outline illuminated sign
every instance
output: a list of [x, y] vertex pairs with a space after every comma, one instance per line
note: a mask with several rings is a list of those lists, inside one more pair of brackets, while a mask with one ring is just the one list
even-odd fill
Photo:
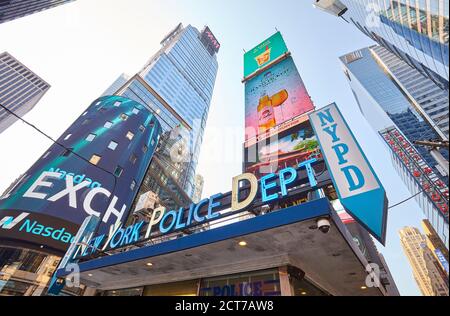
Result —
[[435, 249], [435, 253], [438, 259], [441, 264], [441, 265], [445, 271], [448, 276], [449, 273], [449, 264], [447, 260], [444, 255], [440, 249]]
[[221, 46], [220, 44], [214, 35], [211, 31], [208, 26], [206, 26], [201, 35], [201, 41], [205, 46], [212, 56], [213, 54], [218, 52]]
[[279, 132], [277, 136], [262, 140], [248, 147], [244, 146], [244, 151], [245, 171], [254, 174], [259, 178], [268, 173], [272, 173], [287, 167], [296, 165], [301, 162], [309, 160], [314, 158], [321, 159], [322, 155], [320, 151], [318, 142], [307, 116], [302, 119], [299, 124], [295, 125], [288, 129]]
[[396, 158], [406, 169], [414, 181], [424, 193], [422, 195], [427, 200], [441, 213], [447, 223], [449, 219], [449, 190], [447, 185], [444, 181], [440, 180], [433, 170], [423, 159], [421, 155], [413, 145], [394, 127], [392, 127], [380, 133], [385, 142], [391, 149]]
[[49, 216], [20, 211], [5, 210], [7, 211], [0, 211], [0, 237], [2, 244], [14, 246], [24, 246], [24, 247], [47, 251], [55, 254], [63, 252], [70, 244], [73, 240], [73, 237], [77, 229], [65, 221], [54, 218]]
[[[107, 231], [112, 224], [123, 221], [127, 215], [150, 164], [159, 139], [161, 128], [155, 116], [142, 105], [132, 100], [118, 96], [106, 96], [95, 100], [86, 110], [34, 164], [23, 176], [14, 183], [0, 200], [0, 216], [6, 212], [25, 212], [37, 222], [45, 226], [38, 242], [33, 236], [32, 232], [38, 232], [40, 226], [33, 227], [28, 230], [15, 231], [14, 235], [6, 234], [6, 230], [1, 230], [1, 239], [16, 240], [19, 244], [24, 242], [46, 246], [45, 240], [51, 240], [50, 226], [56, 229], [63, 228], [72, 235], [76, 232], [87, 216], [93, 215], [100, 218], [99, 234]], [[60, 242], [57, 245], [53, 243], [51, 247], [60, 250], [63, 254], [67, 249], [68, 243]]]
[[387, 200], [384, 188], [372, 168], [342, 115], [337, 106], [333, 103], [316, 111], [309, 115], [311, 123], [313, 127], [332, 178], [341, 203], [349, 214], [369, 231], [384, 245], [386, 232], [385, 234], [387, 215]]
[[[180, 208], [176, 210], [167, 211], [163, 208], [158, 208], [154, 210], [148, 224], [142, 221], [125, 228], [119, 223], [110, 227], [109, 233], [100, 235], [92, 239], [82, 252], [82, 256], [88, 256], [96, 252], [97, 248], [105, 251], [133, 244], [139, 241], [148, 239], [153, 236], [158, 235], [162, 235], [189, 228], [196, 225], [216, 220], [223, 216], [220, 212], [225, 208], [229, 207], [234, 211], [244, 210], [252, 205], [258, 195], [263, 203], [268, 203], [288, 196], [288, 189], [293, 186], [298, 180], [299, 174], [297, 169], [290, 167], [282, 170], [277, 174], [274, 173], [267, 175], [258, 181], [255, 175], [247, 173], [234, 177], [232, 183], [231, 201], [226, 205], [222, 202], [223, 194], [219, 193], [197, 203], [193, 203], [187, 208]], [[312, 166], [317, 160], [313, 160], [305, 161], [298, 165], [299, 169], [303, 168], [307, 170], [308, 180], [311, 187], [315, 187], [317, 184], [312, 172]], [[249, 188], [246, 188], [249, 192], [244, 199], [241, 195], [242, 187], [240, 186], [244, 181], [249, 184]]]
[[269, 38], [252, 49], [244, 54], [244, 79], [251, 75], [255, 73], [262, 68], [267, 66], [282, 56], [289, 52], [280, 32], [277, 32]]
[[246, 130], [245, 141], [250, 143], [255, 136], [260, 139], [270, 137], [280, 131], [278, 126], [315, 109], [314, 106], [293, 60], [291, 56], [288, 58], [272, 66], [245, 83], [245, 124]]

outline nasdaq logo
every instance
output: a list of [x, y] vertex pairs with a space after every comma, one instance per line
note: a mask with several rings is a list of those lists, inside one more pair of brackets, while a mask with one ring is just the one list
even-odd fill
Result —
[[[65, 227], [55, 228], [51, 226], [44, 225], [35, 220], [26, 219], [30, 213], [23, 212], [16, 217], [10, 216], [6, 216], [0, 220], [0, 228], [7, 230], [10, 230], [17, 226], [18, 227], [17, 231], [23, 233], [29, 234], [38, 235], [42, 237], [48, 238], [65, 243], [70, 243], [73, 238], [72, 234], [66, 231]], [[19, 226], [18, 224], [22, 222], [25, 218], [25, 221]]]
[[8, 230], [13, 228], [30, 214], [28, 213], [24, 213], [26, 212], [22, 213], [18, 216], [14, 218], [13, 216], [7, 216], [0, 220], [0, 228], [7, 229], [9, 229]]

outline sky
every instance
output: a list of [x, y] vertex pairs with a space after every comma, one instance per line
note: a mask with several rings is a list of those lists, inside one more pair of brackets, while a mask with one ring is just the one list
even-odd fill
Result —
[[[243, 75], [243, 53], [258, 44], [277, 30], [281, 31], [311, 97], [317, 108], [336, 102], [354, 133], [386, 190], [391, 206], [411, 196], [392, 166], [389, 154], [382, 141], [360, 113], [338, 59], [342, 55], [373, 44], [373, 42], [348, 23], [314, 8], [311, 1], [284, 0], [280, 1], [260, 0], [151, 0], [78, 0], [71, 3], [9, 22], [0, 24], [0, 52], [7, 51], [14, 56], [51, 85], [50, 89], [33, 110], [23, 117], [56, 139], [122, 73], [135, 75], [159, 48], [162, 38], [179, 23], [190, 24], [201, 30], [207, 24], [222, 45], [218, 57], [219, 68], [197, 172], [205, 178], [204, 197], [231, 190], [231, 178], [242, 173], [242, 145], [244, 138], [244, 86], [241, 82]], [[52, 143], [23, 123], [18, 122], [0, 134], [0, 193], [37, 160]], [[386, 248], [377, 243], [378, 250], [383, 253], [396, 283], [402, 295], [420, 295], [409, 264], [400, 245], [398, 230], [405, 226], [420, 227], [420, 221], [424, 218], [418, 205], [412, 200], [389, 211]]]

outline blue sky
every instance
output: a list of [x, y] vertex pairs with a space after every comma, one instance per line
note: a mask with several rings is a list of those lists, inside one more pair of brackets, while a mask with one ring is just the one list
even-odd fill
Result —
[[[207, 23], [222, 45], [218, 56], [219, 70], [198, 169], [205, 178], [204, 196], [230, 191], [232, 177], [241, 173], [241, 166], [244, 118], [244, 87], [241, 82], [243, 70], [243, 50], [251, 48], [276, 31], [281, 31], [308, 90], [317, 108], [336, 101], [386, 189], [391, 206], [408, 197], [409, 193], [392, 167], [389, 154], [379, 138], [360, 114], [338, 59], [342, 55], [374, 43], [351, 25], [312, 7], [312, 1], [285, 0], [281, 1], [257, 0], [190, 0], [128, 0], [78, 0], [73, 3], [0, 25], [0, 51], [8, 51], [52, 85], [49, 92], [26, 118], [53, 136], [58, 137], [84, 110], [96, 98], [123, 72], [130, 74], [137, 72], [158, 49], [160, 40], [181, 21], [201, 29]], [[416, 202], [411, 201], [389, 211], [386, 247], [377, 246], [384, 255], [402, 295], [420, 295], [407, 260], [400, 246], [398, 230], [404, 226], [419, 226], [423, 216]], [[4, 189], [36, 160], [50, 144], [22, 123], [17, 123], [0, 135], [0, 148], [10, 148], [9, 155], [1, 155], [2, 176], [0, 180], [0, 192]], [[215, 155], [221, 149], [224, 155]]]

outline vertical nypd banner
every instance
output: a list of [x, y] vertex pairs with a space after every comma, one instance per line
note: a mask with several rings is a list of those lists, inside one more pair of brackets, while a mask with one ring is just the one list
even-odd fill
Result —
[[387, 208], [388, 203], [385, 191], [382, 185], [355, 138], [349, 127], [335, 103], [329, 105], [314, 112], [309, 115], [311, 123], [314, 129], [340, 200], [345, 209], [349, 213], [379, 241], [384, 245], [386, 236]]

